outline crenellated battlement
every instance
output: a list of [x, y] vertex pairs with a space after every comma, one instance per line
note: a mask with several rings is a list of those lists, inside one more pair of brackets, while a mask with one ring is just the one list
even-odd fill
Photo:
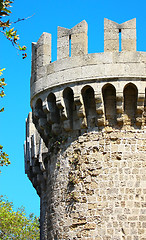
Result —
[[57, 50], [57, 60], [75, 56], [87, 54], [88, 52], [88, 39], [87, 34], [88, 26], [85, 20], [84, 20], [71, 29], [67, 29], [62, 27], [58, 27]]
[[[107, 19], [104, 19], [104, 51], [112, 51], [119, 52], [119, 45], [121, 45], [121, 51], [136, 51], [136, 19], [133, 19], [124, 23], [120, 24], [117, 23]], [[121, 33], [121, 38], [120, 36]]]
[[[88, 27], [87, 23], [84, 19], [82, 22], [70, 29], [65, 28], [61, 27], [58, 27], [57, 42], [57, 60], [77, 56], [88, 54], [88, 37], [87, 35]], [[105, 18], [104, 21], [104, 51], [119, 52], [119, 46], [121, 41], [121, 51], [136, 51], [136, 18], [121, 24], [114, 22]], [[44, 32], [39, 39], [37, 43], [32, 43], [32, 74], [34, 74], [38, 67], [41, 67], [51, 63], [51, 34]], [[121, 32], [121, 39], [119, 35]]]
[[[118, 77], [145, 77], [146, 52], [136, 52], [136, 18], [121, 24], [116, 23], [110, 20], [106, 19], [104, 21], [104, 53], [98, 53], [88, 54], [88, 40], [87, 31], [88, 27], [85, 20], [75, 26], [71, 29], [67, 29], [62, 27], [58, 27], [57, 48], [57, 61], [51, 63], [51, 34], [47, 33], [42, 34], [37, 43], [32, 43], [32, 63], [31, 86], [31, 98], [32, 98], [41, 91], [51, 87], [61, 85], [71, 81], [79, 82], [85, 80]], [[118, 48], [121, 44], [121, 49]]]
[[[57, 61], [51, 64], [51, 34], [47, 33], [43, 33], [37, 43], [32, 43], [32, 65], [31, 88], [31, 105], [33, 112], [33, 120], [38, 130], [45, 141], [48, 142], [48, 137], [51, 133], [57, 135], [64, 132], [75, 131], [79, 131], [82, 129], [88, 129], [96, 127], [100, 130], [106, 127], [122, 128], [129, 127], [143, 128], [145, 124], [144, 102], [145, 98], [146, 62], [146, 52], [136, 52], [136, 18], [121, 24], [116, 23], [105, 18], [104, 23], [104, 53], [98, 53], [88, 54], [87, 49], [87, 31], [88, 27], [86, 21], [83, 21], [71, 29], [67, 29], [62, 27], [58, 27], [57, 52]], [[119, 51], [119, 34], [121, 31], [121, 51]]]

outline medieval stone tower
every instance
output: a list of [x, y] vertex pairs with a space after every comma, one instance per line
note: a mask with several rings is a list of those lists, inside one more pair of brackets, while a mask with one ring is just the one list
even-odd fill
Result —
[[[88, 54], [87, 24], [84, 20], [71, 29], [58, 27], [57, 61], [51, 63], [51, 34], [43, 33], [37, 43], [32, 44], [31, 102], [32, 113], [30, 113], [26, 122], [25, 165], [26, 173], [40, 197], [40, 215], [41, 235], [40, 240], [71, 240], [75, 239], [86, 240], [146, 240], [146, 109], [145, 91], [146, 87], [146, 52], [136, 52], [136, 19], [120, 24], [104, 19], [104, 52]], [[121, 33], [121, 50], [119, 50], [119, 37]]]

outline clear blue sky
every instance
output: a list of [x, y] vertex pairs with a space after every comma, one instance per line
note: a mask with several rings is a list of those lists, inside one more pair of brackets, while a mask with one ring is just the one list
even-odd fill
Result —
[[27, 213], [33, 212], [39, 216], [39, 198], [37, 195], [35, 190], [25, 174], [24, 169], [24, 164], [23, 143], [25, 139], [25, 120], [30, 110], [30, 93], [29, 88], [31, 65], [31, 42], [36, 42], [44, 31], [52, 34], [52, 60], [56, 61], [57, 45], [57, 26], [71, 28], [83, 20], [86, 20], [88, 24], [88, 31], [89, 53], [96, 52], [103, 52], [104, 44], [103, 40], [104, 18], [107, 18], [116, 22], [121, 23], [129, 20], [133, 18], [137, 18], [137, 51], [146, 51], [146, 1], [144, 0], [137, 1], [131, 0], [124, 0], [120, 1], [114, 0], [76, 0], [72, 1], [68, 0], [43, 0], [45, 1], [27, 0], [23, 1], [15, 0], [12, 9], [12, 20], [18, 20], [16, 19], [31, 16], [31, 18], [25, 21], [19, 23], [14, 27], [18, 30], [20, 37], [20, 44], [27, 46], [28, 59], [22, 60], [20, 52], [18, 56], [17, 50], [0, 34], [0, 68], [6, 68], [4, 75], [7, 83], [6, 91], [6, 97], [0, 101], [0, 107], [5, 106], [5, 112], [0, 114], [0, 144], [4, 145], [4, 150], [8, 153], [11, 161], [11, 166], [2, 168], [2, 173], [0, 176], [0, 194], [6, 195], [10, 201], [13, 201], [15, 207], [25, 206]]

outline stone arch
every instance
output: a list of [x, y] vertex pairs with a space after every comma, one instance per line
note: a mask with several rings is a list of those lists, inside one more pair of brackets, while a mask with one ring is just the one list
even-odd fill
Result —
[[105, 118], [108, 122], [108, 125], [112, 125], [116, 124], [116, 91], [115, 87], [111, 84], [107, 83], [109, 84], [104, 85], [102, 89], [102, 93], [103, 97], [104, 105]]
[[127, 120], [130, 120], [131, 123], [135, 123], [136, 114], [137, 106], [138, 90], [135, 84], [132, 83], [128, 83], [124, 88], [123, 92], [124, 98], [124, 112], [127, 117]]
[[81, 91], [82, 96], [84, 105], [85, 112], [87, 120], [87, 123], [89, 127], [91, 126], [95, 126], [96, 124], [96, 107], [95, 98], [94, 89], [90, 86], [88, 85], [84, 87], [83, 88]]
[[59, 110], [56, 104], [56, 98], [55, 94], [51, 92], [48, 96], [47, 98], [48, 110], [49, 108], [48, 119], [49, 123], [60, 123], [60, 115]]
[[74, 95], [73, 90], [69, 87], [68, 87], [64, 89], [63, 93], [63, 97], [66, 111], [67, 118], [70, 120], [71, 127], [73, 127], [73, 119], [74, 103]]

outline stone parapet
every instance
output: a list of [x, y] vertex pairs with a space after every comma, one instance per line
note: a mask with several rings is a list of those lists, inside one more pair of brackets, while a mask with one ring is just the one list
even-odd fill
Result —
[[45, 90], [56, 88], [63, 85], [68, 84], [75, 83], [80, 83], [84, 81], [88, 84], [88, 81], [94, 80], [98, 86], [98, 82], [106, 81], [112, 81], [112, 78], [135, 78], [142, 79], [146, 77], [146, 52], [118, 52], [120, 53], [112, 52], [106, 52], [102, 53], [95, 53], [81, 56], [77, 56], [60, 60], [57, 61], [43, 67], [43, 71], [40, 71], [36, 81], [31, 80], [31, 103], [34, 97], [38, 94]]

